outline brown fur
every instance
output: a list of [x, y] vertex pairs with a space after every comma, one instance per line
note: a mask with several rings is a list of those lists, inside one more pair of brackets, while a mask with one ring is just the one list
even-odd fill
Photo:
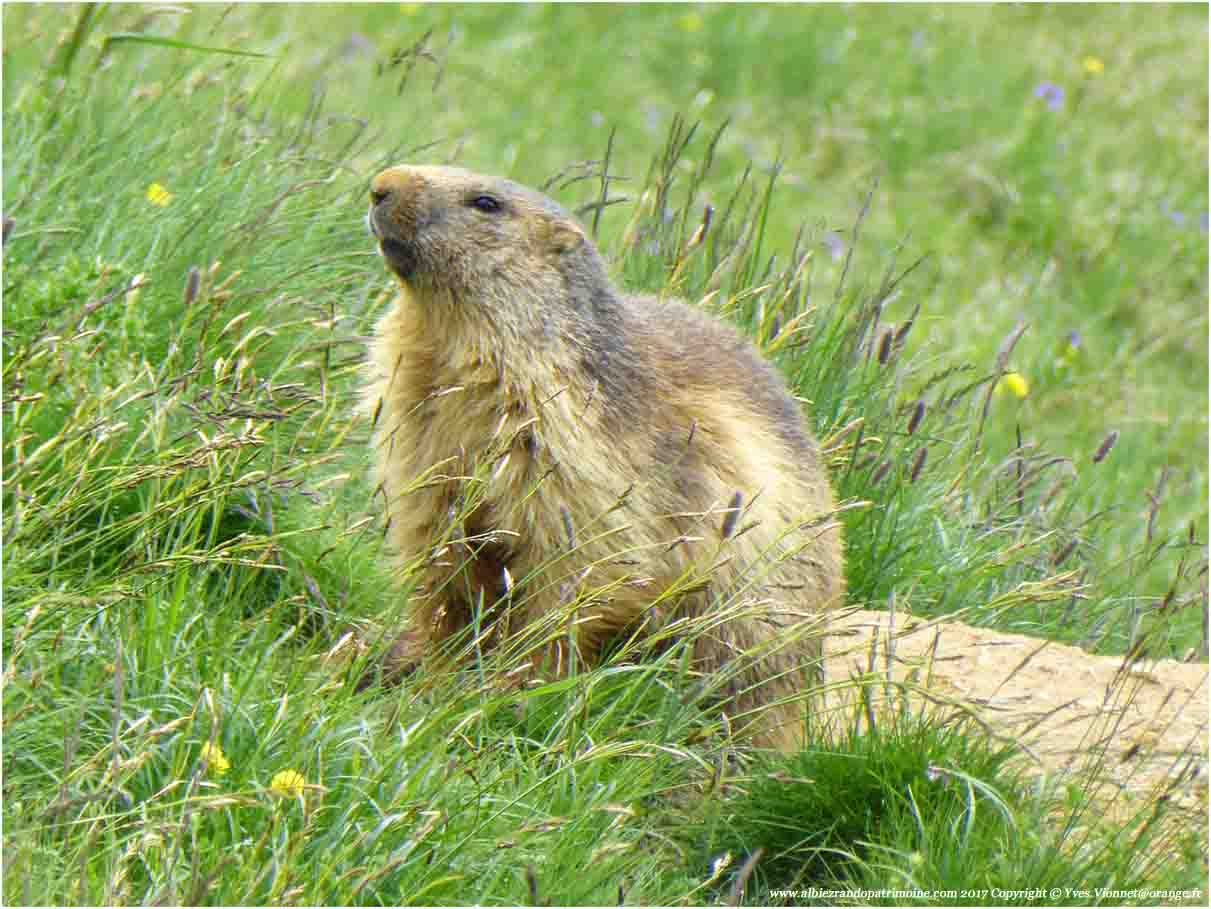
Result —
[[829, 483], [799, 409], [774, 370], [733, 330], [684, 303], [623, 295], [613, 288], [601, 258], [575, 221], [544, 195], [507, 181], [446, 167], [395, 167], [374, 178], [369, 224], [402, 288], [394, 308], [378, 325], [364, 409], [375, 416], [377, 472], [389, 516], [389, 539], [404, 564], [419, 572], [412, 623], [396, 650], [399, 663], [415, 662], [470, 626], [479, 604], [485, 647], [577, 604], [575, 629], [530, 651], [532, 665], [563, 673], [572, 657], [592, 666], [608, 641], [641, 626], [657, 630], [679, 617], [719, 617], [717, 625], [695, 639], [696, 669], [718, 670], [744, 650], [759, 650], [728, 687], [728, 715], [750, 729], [757, 743], [791, 748], [801, 739], [801, 705], [776, 703], [805, 687], [820, 656], [819, 637], [799, 638], [805, 620], [843, 598], [842, 544]]

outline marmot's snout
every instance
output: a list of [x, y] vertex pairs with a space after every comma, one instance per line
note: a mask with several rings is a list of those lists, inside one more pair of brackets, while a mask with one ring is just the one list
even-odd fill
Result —
[[417, 256], [415, 247], [417, 198], [424, 183], [422, 176], [405, 167], [395, 167], [380, 173], [372, 181], [370, 191], [370, 207], [367, 217], [368, 228], [379, 242], [380, 250], [391, 270], [400, 277], [406, 279], [414, 273], [417, 265]]

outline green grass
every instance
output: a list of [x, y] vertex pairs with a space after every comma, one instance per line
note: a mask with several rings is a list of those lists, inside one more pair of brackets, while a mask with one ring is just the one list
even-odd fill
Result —
[[[536, 184], [610, 150], [611, 192], [628, 198], [603, 210], [596, 229], [625, 284], [681, 294], [742, 325], [809, 402], [847, 511], [851, 600], [1052, 637], [1108, 653], [1205, 654], [1207, 330], [1205, 9], [1045, 8], [382, 7], [104, 8], [4, 8], [4, 259], [4, 886], [8, 903], [675, 903], [727, 899], [774, 901], [773, 889], [834, 886], [1028, 889], [1034, 886], [1205, 888], [1206, 836], [1164, 803], [1111, 826], [1095, 824], [1092, 787], [1038, 791], [975, 733], [895, 719], [858, 734], [847, 720], [822, 726], [812, 750], [777, 762], [733, 748], [676, 649], [634, 666], [623, 648], [604, 669], [519, 694], [463, 678], [358, 692], [357, 677], [407, 606], [389, 574], [368, 475], [367, 426], [352, 415], [364, 342], [391, 289], [362, 227], [367, 178], [388, 162], [450, 159]], [[597, 178], [551, 189], [570, 208], [601, 197]], [[313, 785], [301, 798], [275, 797], [270, 782], [289, 767]], [[709, 201], [716, 211], [706, 244], [687, 255], [685, 243]], [[1010, 369], [1030, 381], [1026, 399], [993, 388]], [[1043, 80], [1066, 86], [1060, 111], [1033, 96]], [[370, 654], [348, 656], [350, 629], [370, 640]], [[223, 749], [227, 772], [201, 759], [206, 742]], [[1029, 326], [1011, 350], [997, 351], [1021, 318]], [[1119, 440], [1098, 464], [1091, 457], [1112, 429]], [[1101, 75], [1084, 73], [1085, 54], [1105, 61]]]
[[[1087, 815], [1073, 810], [1058, 822], [1045, 816], [1045, 805], [1063, 798], [1057, 792], [1040, 801], [1012, 762], [1011, 746], [990, 747], [961, 725], [945, 727], [903, 718], [862, 734], [851, 732], [832, 740], [833, 748], [805, 751], [795, 759], [772, 766], [758, 762], [737, 785], [732, 797], [690, 824], [710, 854], [731, 856], [737, 864], [759, 843], [763, 850], [745, 892], [754, 905], [951, 905], [1035, 903], [1089, 906], [1094, 890], [1147, 890], [1166, 877], [1164, 849], [1181, 849], [1179, 838], [1157, 833], [1146, 814], [1130, 818], [1113, 841], [1089, 832]], [[1129, 845], [1148, 854], [1131, 868], [1107, 856]], [[1172, 877], [1175, 889], [1198, 889], [1201, 874], [1192, 863], [1181, 885]], [[1086, 891], [1086, 895], [1063, 892], [1065, 888]], [[833, 893], [809, 893], [810, 887]]]

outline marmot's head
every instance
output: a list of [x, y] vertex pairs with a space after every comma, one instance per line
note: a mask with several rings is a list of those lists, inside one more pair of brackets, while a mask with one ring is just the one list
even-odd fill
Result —
[[396, 166], [380, 173], [371, 182], [368, 224], [389, 267], [404, 284], [432, 298], [448, 298], [455, 302], [479, 302], [502, 307], [537, 293], [548, 301], [565, 295], [569, 281], [583, 280], [587, 268], [594, 271], [598, 258], [580, 226], [564, 210], [542, 194], [502, 178], [479, 175], [459, 168], [435, 166]]

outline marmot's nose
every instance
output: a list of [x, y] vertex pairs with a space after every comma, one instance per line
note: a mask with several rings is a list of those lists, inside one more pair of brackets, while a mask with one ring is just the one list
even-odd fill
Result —
[[380, 173], [371, 181], [370, 194], [371, 205], [376, 207], [391, 197], [398, 187], [400, 182], [398, 178], [392, 171], [388, 170]]
[[375, 176], [371, 183], [370, 192], [371, 204], [376, 206], [398, 193], [407, 191], [421, 181], [419, 175], [415, 174], [411, 169], [404, 166], [399, 166], [384, 171]]

